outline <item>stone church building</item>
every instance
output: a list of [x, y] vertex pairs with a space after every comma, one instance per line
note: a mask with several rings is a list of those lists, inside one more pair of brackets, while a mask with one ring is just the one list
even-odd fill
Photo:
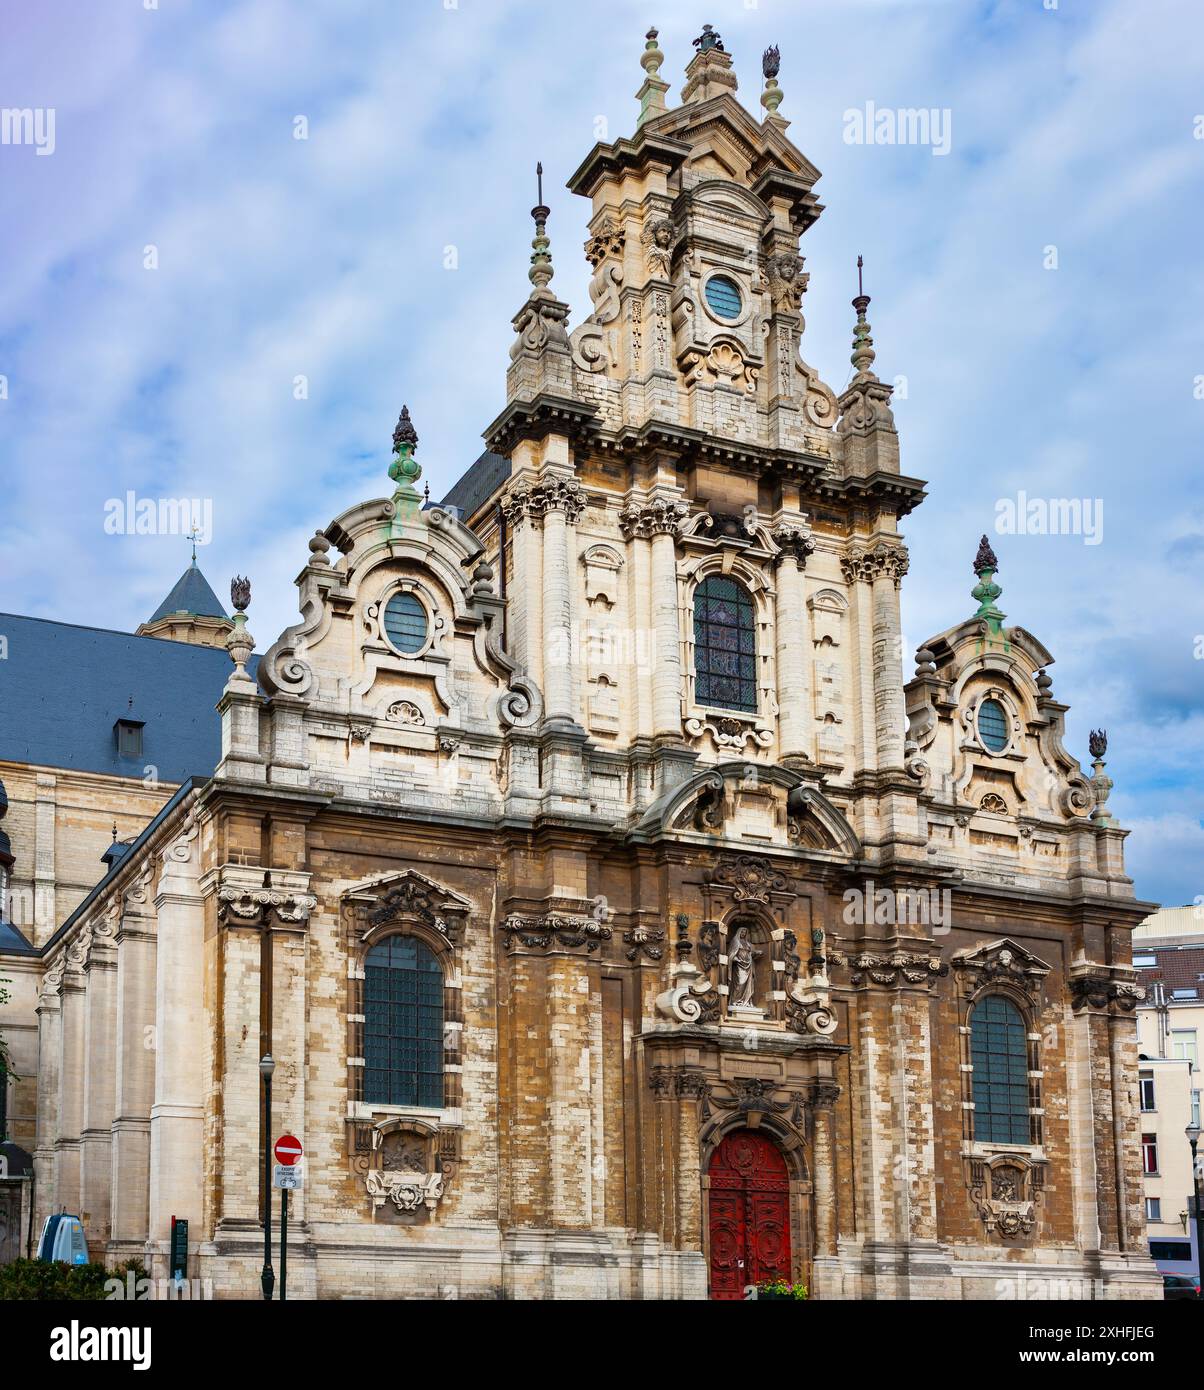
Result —
[[[823, 1298], [1031, 1297], [1040, 1286], [1082, 1297], [1161, 1296], [1145, 1249], [1130, 934], [1145, 914], [1122, 864], [1125, 833], [1108, 812], [1103, 735], [1093, 735], [1091, 774], [1066, 750], [1047, 648], [999, 610], [998, 561], [984, 537], [965, 607], [903, 667], [899, 600], [909, 558], [899, 527], [925, 491], [907, 472], [860, 291], [848, 383], [837, 393], [805, 359], [801, 237], [821, 214], [816, 169], [787, 137], [775, 49], [765, 55], [760, 119], [740, 104], [730, 54], [708, 26], [672, 106], [655, 32], [649, 33], [635, 133], [590, 151], [568, 183], [587, 203], [592, 310], [574, 327], [554, 283], [547, 207], [536, 207], [529, 294], [516, 315], [503, 409], [485, 432], [487, 450], [439, 504], [424, 501], [409, 412], [397, 424], [389, 495], [356, 503], [315, 532], [297, 580], [300, 617], [251, 662], [247, 585], [236, 583], [217, 764], [182, 782], [91, 892], [37, 949], [36, 1188], [39, 1209], [83, 1212], [94, 1253], [148, 1256], [165, 1273], [171, 1216], [190, 1220], [190, 1271], [223, 1296], [259, 1296], [263, 1146], [283, 1131], [300, 1136], [307, 1156], [290, 1223], [290, 1297], [741, 1298], [749, 1285], [780, 1276]], [[275, 1059], [271, 1120], [265, 1120], [258, 1062]]]

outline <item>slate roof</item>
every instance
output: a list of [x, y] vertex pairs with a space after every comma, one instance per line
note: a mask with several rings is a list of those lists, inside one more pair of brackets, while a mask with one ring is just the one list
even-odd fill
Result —
[[0, 920], [0, 952], [4, 952], [16, 954], [37, 954], [36, 950], [16, 926], [10, 923]]
[[[151, 764], [162, 782], [178, 783], [194, 775], [208, 777], [220, 759], [220, 722], [215, 708], [232, 668], [229, 654], [223, 649], [0, 613], [0, 632], [7, 640], [7, 659], [0, 661], [0, 760], [87, 772], [142, 777]], [[118, 757], [115, 720], [125, 716], [143, 723], [143, 755], [137, 758]], [[253, 657], [247, 667], [253, 673], [258, 658]]]
[[182, 612], [197, 616], [208, 616], [225, 618], [229, 616], [194, 561], [183, 574], [152, 616], [147, 622], [154, 622], [160, 618]]
[[469, 523], [473, 515], [508, 479], [512, 470], [511, 461], [507, 458], [486, 450], [453, 486], [443, 499], [443, 504], [460, 508], [465, 523]]
[[1153, 956], [1158, 964], [1154, 966], [1137, 966], [1139, 977], [1147, 986], [1155, 980], [1163, 980], [1168, 996], [1177, 990], [1195, 990], [1198, 999], [1204, 997], [1204, 945], [1147, 947], [1134, 942], [1133, 953], [1135, 957]]

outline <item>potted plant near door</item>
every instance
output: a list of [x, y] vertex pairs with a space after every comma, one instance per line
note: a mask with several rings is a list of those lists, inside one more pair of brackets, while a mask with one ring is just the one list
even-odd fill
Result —
[[784, 1300], [803, 1301], [809, 1297], [807, 1285], [801, 1282], [791, 1283], [778, 1273], [768, 1279], [759, 1282], [756, 1286], [756, 1297], [758, 1301], [763, 1300], [777, 1301]]

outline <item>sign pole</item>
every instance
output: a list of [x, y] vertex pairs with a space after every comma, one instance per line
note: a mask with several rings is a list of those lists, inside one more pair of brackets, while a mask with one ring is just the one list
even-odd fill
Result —
[[288, 1188], [282, 1188], [281, 1197], [281, 1232], [280, 1255], [280, 1301], [286, 1301], [287, 1257], [287, 1231], [289, 1200], [289, 1192]]

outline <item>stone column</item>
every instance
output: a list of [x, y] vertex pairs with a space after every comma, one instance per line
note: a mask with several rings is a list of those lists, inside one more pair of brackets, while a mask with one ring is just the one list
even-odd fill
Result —
[[86, 1046], [86, 1004], [85, 985], [79, 957], [79, 942], [68, 947], [66, 965], [61, 986], [61, 1041], [59, 1071], [61, 1101], [58, 1132], [55, 1141], [57, 1153], [57, 1207], [72, 1212], [81, 1212], [80, 1139]]
[[116, 1040], [117, 1065], [114, 1121], [112, 1125], [112, 1206], [111, 1249], [122, 1259], [139, 1252], [148, 1238], [150, 1134], [150, 1113], [154, 1097], [155, 945], [153, 907], [150, 901], [153, 861], [148, 861], [145, 872], [124, 895], [123, 913], [117, 933]]
[[872, 552], [873, 574], [871, 593], [875, 740], [878, 769], [902, 769], [905, 720], [905, 706], [903, 688], [899, 591], [901, 580], [908, 568], [908, 553], [902, 545], [883, 543]]
[[807, 554], [814, 549], [814, 543], [801, 528], [783, 525], [775, 529], [774, 538], [783, 548], [778, 560], [776, 581], [777, 589], [775, 621], [779, 744], [778, 758], [814, 757], [814, 722], [808, 676], [811, 663], [810, 613], [805, 601], [804, 574]]
[[872, 599], [869, 583], [872, 576], [873, 563], [863, 546], [853, 544], [841, 558], [842, 573], [849, 590], [849, 614], [852, 631], [851, 651], [848, 657], [852, 682], [852, 705], [855, 711], [853, 735], [853, 763], [855, 771], [873, 768], [875, 760], [875, 701], [873, 683], [873, 644]]
[[199, 855], [198, 830], [190, 814], [177, 837], [162, 854], [163, 869], [155, 898], [157, 913], [157, 960], [155, 1014], [155, 1079], [150, 1121], [149, 1253], [154, 1277], [165, 1277], [172, 1215], [189, 1219], [191, 1233], [201, 1234], [204, 1196], [203, 1143], [205, 1081], [203, 1040], [208, 1029], [203, 1005], [204, 929], [203, 904], [198, 885]]
[[58, 1161], [56, 1141], [61, 1129], [61, 1082], [62, 1036], [61, 985], [63, 974], [63, 962], [61, 957], [44, 975], [37, 1009], [38, 1021], [38, 1053], [35, 1163], [36, 1185], [35, 1223], [39, 1234], [46, 1215], [57, 1209], [57, 1177]]
[[580, 513], [581, 506], [576, 483], [556, 478], [539, 486], [544, 511], [543, 532], [543, 636], [545, 720], [551, 722], [575, 722], [576, 714], [573, 692], [573, 646], [569, 525]]
[[838, 1095], [838, 1088], [832, 1083], [816, 1083], [812, 1107], [815, 1221], [816, 1243], [815, 1255], [818, 1259], [836, 1256], [836, 1203], [833, 1158], [833, 1107]]
[[652, 542], [652, 600], [655, 641], [655, 657], [653, 671], [653, 714], [654, 736], [680, 739], [682, 727], [682, 672], [676, 560], [676, 527], [666, 522], [655, 527]]
[[700, 1073], [685, 1071], [675, 1077], [678, 1100], [678, 1150], [676, 1180], [677, 1192], [677, 1249], [701, 1252], [703, 1243], [701, 1200], [701, 1169], [698, 1115], [700, 1098], [706, 1094], [706, 1080]]
[[92, 928], [85, 963], [85, 1043], [81, 1140], [81, 1200], [87, 1215], [88, 1236], [98, 1253], [106, 1247], [111, 1233], [112, 1125], [115, 1113], [116, 1057], [116, 950], [113, 940], [117, 923], [111, 918], [99, 919]]
[[520, 487], [505, 499], [502, 504], [512, 555], [512, 581], [507, 592], [516, 600], [507, 604], [507, 647], [511, 655], [542, 690], [544, 686], [542, 641], [543, 621], [542, 603], [543, 587], [542, 556], [536, 519], [532, 516], [530, 493]]
[[682, 737], [682, 669], [676, 550], [676, 540], [688, 511], [687, 504], [675, 495], [661, 494], [646, 501], [634, 500], [625, 506], [620, 516], [620, 524], [626, 535], [638, 544], [645, 538], [651, 538], [651, 616], [653, 629], [652, 720], [654, 737], [680, 741]]

